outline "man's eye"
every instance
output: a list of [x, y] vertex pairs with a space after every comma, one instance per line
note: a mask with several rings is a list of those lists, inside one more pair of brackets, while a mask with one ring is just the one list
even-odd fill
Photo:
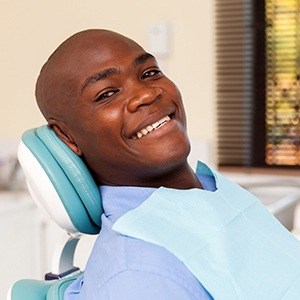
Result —
[[159, 74], [160, 75], [162, 74], [161, 70], [157, 69], [151, 69], [153, 70], [149, 70], [143, 73], [142, 76], [143, 79], [147, 78], [152, 77]]
[[97, 97], [96, 101], [100, 101], [110, 97], [114, 95], [118, 90], [110, 90], [108, 91], [107, 91], [101, 94]]

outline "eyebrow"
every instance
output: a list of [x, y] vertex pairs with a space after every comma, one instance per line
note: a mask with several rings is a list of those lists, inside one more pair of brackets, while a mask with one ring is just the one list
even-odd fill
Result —
[[155, 57], [152, 54], [148, 53], [144, 53], [142, 54], [135, 59], [133, 64], [136, 66], [137, 66], [144, 63], [145, 62], [150, 59], [154, 59], [155, 61]]
[[[121, 71], [117, 68], [113, 67], [104, 70], [95, 74], [94, 74], [86, 79], [82, 87], [82, 92], [89, 86], [100, 81], [108, 78], [109, 76], [119, 74], [120, 72]], [[155, 57], [149, 53], [143, 53], [136, 58], [134, 59], [133, 64], [135, 66], [141, 65], [142, 64], [148, 60], [150, 59], [154, 59], [155, 61]]]
[[84, 89], [93, 84], [101, 80], [103, 80], [107, 78], [112, 75], [118, 74], [120, 72], [119, 69], [115, 68], [108, 68], [98, 73], [94, 74], [86, 79], [82, 87], [82, 91], [83, 93]]

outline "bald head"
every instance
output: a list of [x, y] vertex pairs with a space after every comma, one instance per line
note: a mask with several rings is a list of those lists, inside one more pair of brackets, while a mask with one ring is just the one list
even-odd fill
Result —
[[[185, 115], [180, 93], [174, 83], [162, 73], [155, 58], [134, 41], [114, 32], [103, 30], [87, 30], [74, 35], [61, 44], [48, 60], [42, 69], [36, 85], [36, 96], [38, 104], [48, 123], [60, 139], [64, 141], [72, 151], [81, 156], [91, 171], [98, 184], [145, 186], [168, 186], [167, 181], [173, 183], [173, 179], [167, 177], [184, 166], [189, 170], [186, 159], [190, 148], [186, 130]], [[178, 182], [184, 182], [181, 178]]]
[[[138, 45], [133, 41], [117, 33], [108, 30], [94, 29], [79, 32], [73, 35], [63, 42], [52, 54], [42, 68], [36, 84], [36, 99], [39, 107], [46, 120], [54, 119], [59, 120], [64, 120], [66, 116], [66, 109], [69, 116], [72, 112], [72, 108], [76, 101], [80, 87], [80, 83], [78, 82], [83, 65], [94, 63], [88, 60], [89, 56], [87, 54], [99, 51], [105, 52], [110, 51], [110, 45], [119, 40]], [[103, 44], [103, 48], [98, 46]]]

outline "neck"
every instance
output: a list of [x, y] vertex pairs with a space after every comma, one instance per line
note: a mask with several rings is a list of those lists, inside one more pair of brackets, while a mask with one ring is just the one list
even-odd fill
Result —
[[203, 189], [203, 188], [197, 176], [188, 163], [185, 164], [185, 165], [177, 170], [173, 171], [170, 175], [170, 176], [165, 178], [165, 183], [163, 186], [171, 188], [182, 189], [189, 189], [196, 188]]
[[149, 182], [149, 186], [151, 185], [155, 187], [159, 187], [162, 186], [170, 188], [181, 189], [189, 189], [196, 188], [203, 189], [203, 188], [195, 173], [192, 169], [187, 162], [186, 163], [174, 170], [173, 170], [167, 174], [165, 174], [160, 178], [158, 178], [154, 181], [158, 181], [156, 183], [152, 182], [154, 183]]
[[[153, 168], [151, 171], [142, 169], [140, 173], [135, 170], [131, 171], [126, 170], [123, 172], [114, 173], [111, 177], [107, 176], [106, 178], [98, 178], [97, 183], [100, 185], [123, 186], [131, 186], [152, 187], [156, 188], [163, 187], [178, 189], [189, 189], [196, 188], [203, 189], [203, 188], [196, 175], [186, 160], [180, 164], [172, 167], [170, 166], [166, 169]], [[130, 174], [135, 176], [127, 176]]]

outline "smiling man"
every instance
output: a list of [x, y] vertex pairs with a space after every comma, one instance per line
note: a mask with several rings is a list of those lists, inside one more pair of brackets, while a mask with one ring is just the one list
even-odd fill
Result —
[[299, 299], [300, 289], [300, 245], [262, 205], [258, 199], [217, 172], [200, 163], [195, 174], [187, 162], [190, 146], [186, 131], [186, 121], [181, 96], [175, 85], [160, 70], [154, 57], [133, 41], [119, 34], [105, 30], [87, 30], [73, 35], [58, 47], [43, 67], [36, 85], [36, 96], [38, 104], [50, 127], [87, 165], [100, 189], [104, 213], [101, 218], [102, 227], [83, 275], [70, 285], [65, 294], [67, 300], [83, 299], [90, 300], [141, 300], [258, 299]]
[[181, 188], [200, 187], [200, 183], [186, 161], [190, 147], [186, 131], [186, 121], [180, 93], [176, 87], [160, 70], [154, 57], [146, 52], [135, 42], [116, 33], [103, 30], [90, 30], [76, 34], [63, 43], [53, 54], [43, 68], [37, 83], [36, 94], [39, 106], [50, 126], [58, 135], [74, 152], [83, 157], [99, 184], [119, 186], [129, 185], [159, 187], [160, 185]]
[[84, 159], [100, 188], [103, 204], [102, 229], [86, 268], [84, 276], [75, 282], [66, 292], [66, 299], [132, 299], [173, 299], [209, 299], [210, 297], [199, 282], [180, 260], [163, 248], [149, 243], [123, 236], [113, 231], [112, 226], [117, 219], [128, 211], [138, 206], [158, 188], [162, 186], [181, 189], [202, 188], [200, 181], [187, 163], [190, 145], [187, 135], [185, 114], [180, 93], [174, 83], [163, 74], [154, 57], [133, 41], [119, 34], [105, 30], [87, 30], [74, 35], [61, 44], [42, 68], [36, 87], [37, 102], [49, 125], [56, 133], [73, 151]]

